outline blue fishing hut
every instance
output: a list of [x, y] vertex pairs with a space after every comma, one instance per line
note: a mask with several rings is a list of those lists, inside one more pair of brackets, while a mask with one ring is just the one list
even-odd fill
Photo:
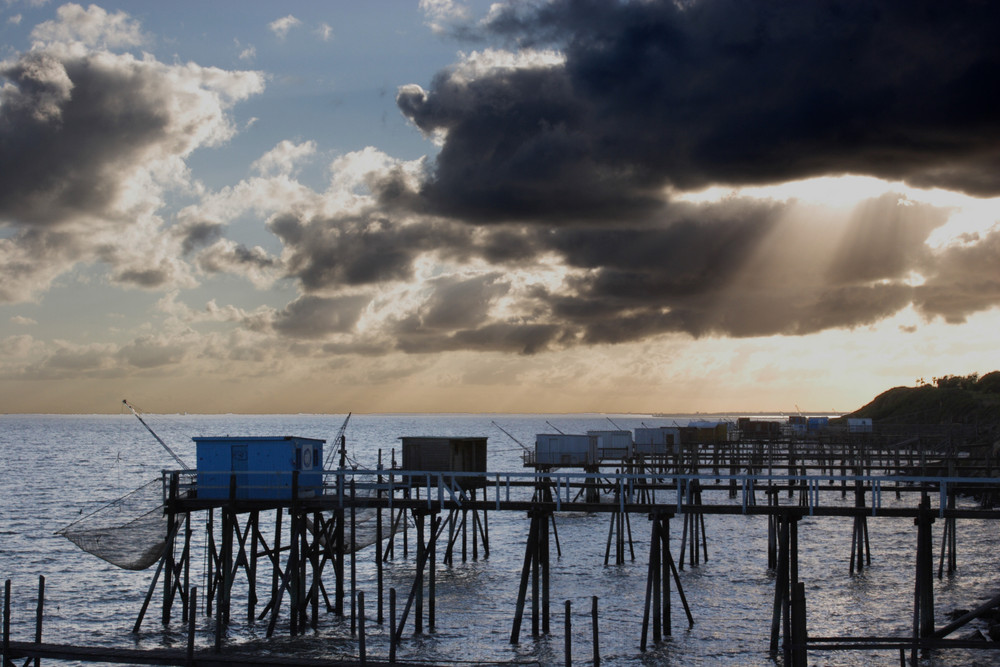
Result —
[[311, 497], [322, 494], [323, 440], [293, 436], [227, 437], [195, 437], [197, 457], [197, 498], [202, 499], [229, 499], [231, 481], [234, 475], [236, 500], [292, 500], [293, 473], [298, 472], [298, 498]]

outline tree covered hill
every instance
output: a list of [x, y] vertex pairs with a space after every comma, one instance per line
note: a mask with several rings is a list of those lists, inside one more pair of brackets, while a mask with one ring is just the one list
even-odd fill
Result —
[[1000, 425], [1000, 371], [994, 371], [984, 375], [952, 376], [933, 378], [932, 383], [925, 383], [921, 379], [916, 387], [895, 387], [884, 392], [862, 408], [847, 416], [869, 418], [878, 423], [915, 424], [976, 424], [981, 427]]

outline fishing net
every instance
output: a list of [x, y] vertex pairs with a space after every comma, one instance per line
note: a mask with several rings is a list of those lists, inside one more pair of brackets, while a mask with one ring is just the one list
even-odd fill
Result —
[[160, 479], [155, 479], [141, 487], [61, 529], [56, 534], [67, 538], [81, 549], [123, 569], [134, 570], [146, 569], [159, 560], [165, 547], [168, 530], [168, 521], [162, 506], [162, 483]]

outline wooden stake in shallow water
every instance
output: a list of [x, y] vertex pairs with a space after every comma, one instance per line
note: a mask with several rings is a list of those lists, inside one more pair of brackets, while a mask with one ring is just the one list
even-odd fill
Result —
[[529, 531], [521, 574], [516, 610], [511, 634], [510, 643], [514, 644], [518, 643], [520, 630], [527, 594], [528, 580], [532, 581], [532, 633], [536, 638], [539, 634], [539, 621], [541, 620], [541, 631], [547, 634], [549, 630], [549, 550], [548, 527], [551, 513], [542, 509], [533, 509], [528, 512], [530, 519]]
[[929, 500], [925, 492], [920, 505], [921, 512], [915, 523], [918, 527], [914, 597], [913, 624], [913, 646], [911, 654], [912, 664], [917, 664], [917, 643], [920, 638], [931, 636], [934, 632], [933, 554], [931, 527], [934, 521]]
[[[650, 545], [650, 551], [648, 568], [640, 650], [645, 652], [651, 613], [652, 609], [653, 639], [654, 643], [659, 643], [663, 637], [671, 635], [671, 619], [670, 580], [672, 576], [689, 622], [689, 627], [693, 627], [694, 620], [680, 581], [678, 570], [671, 555], [669, 545], [669, 521], [672, 515], [668, 513], [658, 512], [649, 516], [652, 522]], [[596, 647], [596, 598], [594, 598], [595, 645]]]

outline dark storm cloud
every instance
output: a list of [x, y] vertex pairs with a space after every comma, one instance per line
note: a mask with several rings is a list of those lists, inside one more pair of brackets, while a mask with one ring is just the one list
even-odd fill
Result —
[[[990, 255], [982, 251], [973, 258], [934, 254], [926, 245], [929, 234], [947, 220], [946, 210], [889, 195], [862, 202], [851, 211], [817, 218], [822, 208], [741, 198], [703, 204], [677, 203], [661, 208], [658, 215], [639, 221], [616, 221], [614, 225], [495, 225], [473, 228], [457, 222], [419, 222], [397, 228], [384, 218], [370, 227], [359, 218], [348, 221], [280, 219], [271, 224], [294, 257], [291, 274], [309, 293], [411, 280], [413, 263], [428, 252], [470, 263], [487, 259], [497, 270], [472, 276], [444, 275], [420, 283], [421, 301], [382, 325], [379, 331], [388, 338], [363, 354], [396, 349], [416, 354], [466, 349], [533, 353], [556, 347], [625, 343], [668, 333], [732, 336], [805, 335], [829, 329], [864, 326], [893, 315], [914, 302], [913, 274], [940, 273], [926, 286], [925, 314], [955, 317], [932, 304], [931, 283], [943, 290], [962, 290], [961, 266], [971, 273], [988, 270]], [[308, 322], [311, 337], [345, 331], [342, 319], [308, 315], [307, 309], [329, 309], [326, 299], [302, 300], [280, 320]], [[528, 275], [552, 262], [573, 270], [559, 284], [526, 282], [517, 287], [500, 268], [527, 270]], [[381, 269], [366, 282], [351, 282], [355, 263], [373, 262]], [[278, 325], [277, 330], [299, 332], [299, 326]], [[953, 301], [955, 310], [965, 312], [963, 302]]]
[[58, 58], [45, 52], [30, 52], [0, 72], [12, 85], [4, 88], [0, 108], [0, 182], [0, 217], [16, 220], [23, 224], [54, 225], [87, 213], [102, 217], [118, 196], [122, 170], [139, 160], [142, 153], [165, 138], [171, 118], [169, 112], [171, 90], [166, 80], [157, 82], [139, 62], [132, 67], [112, 67], [90, 58]]
[[278, 266], [277, 260], [258, 247], [250, 248], [242, 244], [218, 244], [207, 249], [198, 255], [197, 261], [199, 268], [208, 273], [231, 271], [235, 272], [272, 269]]
[[440, 249], [447, 253], [462, 253], [470, 243], [471, 231], [447, 222], [422, 221], [411, 224], [400, 225], [381, 214], [345, 218], [304, 220], [294, 215], [279, 216], [268, 223], [268, 228], [280, 238], [288, 253], [286, 264], [288, 274], [297, 278], [307, 292], [342, 285], [365, 285], [391, 281], [407, 280], [412, 276], [413, 262], [420, 255]]
[[936, 262], [928, 266], [929, 276], [924, 284], [916, 288], [916, 304], [920, 310], [930, 316], [939, 316], [952, 323], [961, 323], [971, 314], [995, 307], [1000, 301], [1000, 231], [993, 230], [981, 238], [970, 239], [970, 244], [947, 248], [942, 251]]
[[174, 274], [169, 268], [163, 267], [151, 267], [143, 269], [127, 269], [116, 272], [113, 277], [116, 282], [140, 287], [151, 288], [155, 288], [167, 284]]
[[[362, 212], [320, 215], [282, 212], [267, 223], [283, 245], [279, 269], [296, 282], [303, 294], [269, 321], [274, 331], [293, 338], [322, 341], [327, 353], [381, 354], [391, 350], [419, 353], [464, 350], [534, 353], [553, 348], [637, 341], [667, 333], [728, 336], [800, 335], [872, 324], [914, 305], [924, 314], [955, 321], [1000, 301], [1000, 292], [972, 268], [989, 273], [992, 237], [943, 251], [927, 246], [928, 235], [947, 220], [948, 211], [907, 201], [895, 194], [868, 200], [848, 214], [799, 204], [735, 198], [697, 205], [667, 194], [714, 184], [742, 186], [849, 173], [1000, 194], [1000, 117], [996, 112], [1000, 57], [991, 29], [1000, 23], [1000, 9], [989, 3], [729, 1], [609, 2], [558, 0], [540, 5], [514, 4], [492, 12], [484, 34], [524, 47], [557, 49], [565, 59], [500, 57], [484, 52], [435, 75], [426, 90], [411, 84], [398, 89], [397, 106], [424, 133], [442, 137], [441, 148], [419, 187], [403, 165], [372, 171], [363, 179], [376, 204]], [[220, 239], [208, 246], [217, 229], [191, 227], [184, 248], [206, 247], [198, 257], [205, 271], [279, 268], [271, 257]], [[433, 278], [416, 270], [433, 264]], [[356, 333], [363, 311], [365, 334]]]
[[426, 92], [413, 85], [400, 89], [398, 106], [423, 132], [447, 131], [433, 175], [421, 191], [431, 209], [470, 221], [620, 219], [646, 214], [656, 205], [661, 187], [696, 188], [715, 183], [738, 184], [772, 183], [826, 174], [856, 173], [987, 194], [1000, 194], [1000, 47], [993, 32], [1000, 23], [1000, 4], [985, 2], [912, 2], [900, 0], [827, 2], [707, 0], [689, 3], [558, 0], [534, 9], [515, 4], [495, 15], [491, 29], [525, 45], [561, 47], [565, 65], [499, 70], [470, 79], [450, 70], [437, 75]]
[[191, 253], [198, 248], [206, 246], [221, 238], [225, 228], [224, 224], [213, 222], [196, 222], [182, 225], [173, 230], [175, 235], [181, 239], [183, 254]]

